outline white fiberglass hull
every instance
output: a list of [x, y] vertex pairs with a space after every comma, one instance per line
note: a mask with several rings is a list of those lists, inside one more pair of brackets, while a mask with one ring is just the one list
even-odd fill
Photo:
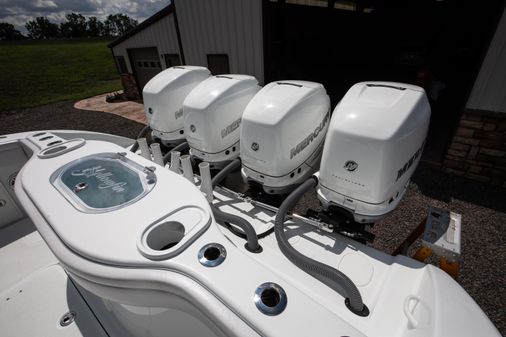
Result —
[[[73, 281], [80, 297], [86, 301], [100, 324], [98, 330], [104, 329], [109, 336], [186, 336], [195, 335], [218, 336], [336, 336], [432, 336], [499, 336], [498, 332], [483, 312], [463, 289], [444, 272], [430, 265], [425, 265], [403, 256], [394, 257], [346, 238], [317, 231], [297, 222], [288, 223], [286, 233], [295, 249], [346, 274], [358, 287], [370, 312], [368, 317], [357, 316], [346, 308], [342, 296], [295, 266], [283, 255], [273, 234], [261, 239], [262, 253], [251, 253], [244, 246], [245, 241], [216, 223], [203, 196], [188, 181], [124, 149], [130, 145], [123, 139], [83, 132], [78, 136], [86, 141], [78, 148], [53, 158], [42, 158], [36, 155], [45, 147], [32, 139], [35, 132], [12, 135], [0, 139], [0, 149], [19, 143], [27, 158], [15, 182], [16, 203], [34, 224], [55, 257], [39, 238], [32, 251], [24, 234], [14, 235], [12, 242], [0, 248], [0, 263], [6, 267], [7, 249], [18, 249], [26, 255], [19, 264], [10, 264], [7, 273], [19, 276], [3, 283], [2, 293], [9, 292], [30, 277], [29, 269], [36, 272], [53, 265], [60, 265]], [[89, 214], [68, 201], [49, 179], [53, 173], [73, 161], [101, 152], [111, 153], [124, 152], [127, 159], [145, 166], [156, 166], [157, 184], [141, 199], [119, 209], [102, 213]], [[186, 243], [152, 253], [143, 248], [141, 238], [150, 226], [156, 226], [165, 215], [177, 216], [182, 206], [201, 209], [194, 219], [185, 215], [177, 221], [195, 221], [194, 228], [185, 227]], [[236, 198], [233, 193], [217, 187], [214, 204], [223, 211], [247, 218], [259, 234], [273, 227], [274, 212]], [[266, 282], [276, 283], [284, 289], [287, 299], [286, 308], [278, 315], [270, 316], [258, 311], [254, 301], [255, 288]], [[210, 243], [219, 243], [226, 251], [226, 258], [216, 267], [206, 267], [199, 262], [199, 249]], [[0, 315], [0, 331], [2, 335], [16, 336], [15, 325], [11, 315]], [[10, 233], [12, 228], [28, 221], [26, 217], [16, 223], [0, 224], [0, 233]], [[30, 260], [31, 253], [43, 255], [41, 251], [47, 252], [47, 263], [40, 265]], [[2, 305], [1, 310], [13, 313], [15, 309]], [[16, 274], [16, 270], [23, 269], [24, 262], [26, 271]], [[56, 331], [70, 331], [58, 326]], [[82, 321], [75, 324], [96, 324]], [[68, 301], [62, 296], [58, 303]], [[69, 310], [73, 304], [67, 303]]]

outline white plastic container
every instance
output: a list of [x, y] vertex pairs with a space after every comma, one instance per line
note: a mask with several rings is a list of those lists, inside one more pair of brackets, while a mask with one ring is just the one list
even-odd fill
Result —
[[323, 143], [328, 126], [330, 110], [330, 101], [323, 86], [318, 83], [302, 81], [280, 81], [267, 84], [251, 101], [244, 112], [241, 130], [241, 144], [242, 174], [245, 181], [253, 181], [261, 184], [267, 193], [283, 193], [291, 189], [316, 171], [320, 160]]
[[239, 156], [239, 147], [240, 127], [242, 115], [246, 106], [254, 96], [261, 88], [254, 77], [245, 75], [221, 75], [208, 78], [195, 87], [185, 99], [183, 107], [185, 117], [184, 126], [185, 134], [191, 150], [191, 154], [200, 159], [209, 162], [212, 166], [229, 161]]
[[153, 137], [159, 139], [166, 145], [173, 145], [184, 141], [185, 137], [183, 127], [184, 118], [183, 113], [183, 101], [193, 88], [211, 75], [209, 71], [206, 67], [188, 66], [177, 66], [166, 69], [155, 76], [145, 85], [143, 91], [144, 107], [148, 122], [152, 130]]
[[354, 85], [346, 94], [334, 111], [325, 142], [320, 171], [318, 196], [325, 209], [332, 204], [348, 209], [358, 222], [373, 222], [383, 217], [397, 206], [420, 159], [428, 130], [430, 115], [430, 106], [423, 89], [417, 86], [390, 82], [362, 82]]

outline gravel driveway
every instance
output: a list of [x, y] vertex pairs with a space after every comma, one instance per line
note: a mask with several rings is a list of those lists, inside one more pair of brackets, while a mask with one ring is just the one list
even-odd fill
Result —
[[[407, 192], [397, 209], [390, 215], [374, 226], [373, 230], [377, 237], [373, 245], [380, 250], [390, 253], [419, 222], [425, 214], [429, 205], [448, 209], [461, 214], [463, 220], [461, 273], [458, 281], [476, 301], [498, 328], [502, 334], [506, 335], [506, 189], [479, 183], [444, 173], [422, 165], [417, 169]], [[134, 138], [143, 125], [115, 115], [99, 112], [78, 110], [73, 107], [73, 102], [61, 102], [40, 107], [13, 111], [0, 112], [0, 134], [33, 130], [54, 129], [69, 129], [86, 130], [110, 133]], [[314, 194], [308, 194], [302, 202], [302, 206], [310, 206], [314, 208], [318, 206]]]

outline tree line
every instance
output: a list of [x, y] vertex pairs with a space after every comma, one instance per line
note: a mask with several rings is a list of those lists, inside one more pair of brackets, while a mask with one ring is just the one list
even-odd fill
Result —
[[108, 15], [104, 21], [102, 21], [94, 16], [86, 18], [81, 13], [70, 13], [65, 16], [66, 20], [59, 24], [51, 22], [47, 17], [37, 17], [24, 25], [28, 33], [27, 37], [17, 30], [12, 24], [4, 22], [0, 22], [0, 40], [41, 39], [73, 38], [92, 37], [115, 37], [123, 34], [137, 25], [138, 21], [124, 14], [114, 14]]

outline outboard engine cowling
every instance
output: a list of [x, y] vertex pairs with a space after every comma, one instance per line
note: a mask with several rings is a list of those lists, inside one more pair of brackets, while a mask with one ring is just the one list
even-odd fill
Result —
[[246, 108], [242, 118], [240, 155], [242, 160], [242, 168], [241, 172], [244, 180], [261, 184], [265, 192], [272, 194], [288, 192], [318, 170], [323, 145], [330, 115], [330, 101], [325, 89], [320, 83], [301, 81], [278, 81], [266, 85], [251, 101]]
[[152, 130], [152, 134], [155, 139], [160, 139], [163, 144], [169, 146], [177, 144], [185, 140], [183, 125], [184, 120], [183, 111], [183, 102], [186, 97], [197, 85], [210, 76], [209, 70], [205, 67], [189, 66], [177, 66], [166, 69], [155, 76], [144, 86], [143, 92], [144, 108], [148, 123]]
[[183, 105], [184, 113], [184, 128], [187, 140], [190, 147], [191, 154], [201, 160], [209, 162], [212, 168], [218, 167], [239, 156], [239, 146], [240, 126], [242, 115], [246, 106], [257, 92], [261, 89], [257, 81], [253, 76], [241, 75], [217, 75], [209, 78], [200, 83], [186, 98]]
[[318, 197], [325, 209], [333, 205], [343, 208], [353, 214], [354, 220], [363, 223], [373, 222], [383, 217], [397, 206], [407, 187], [409, 180], [420, 160], [428, 129], [431, 110], [424, 90], [417, 86], [399, 83], [385, 82], [366, 82], [356, 84], [349, 90], [333, 112], [326, 139], [320, 169]]

